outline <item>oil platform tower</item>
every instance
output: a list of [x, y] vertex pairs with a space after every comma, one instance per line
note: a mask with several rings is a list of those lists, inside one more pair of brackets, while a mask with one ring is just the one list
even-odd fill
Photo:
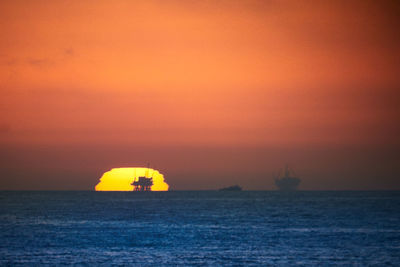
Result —
[[149, 169], [147, 169], [144, 177], [138, 177], [138, 180], [136, 180], [136, 170], [135, 173], [134, 180], [131, 185], [133, 185], [134, 186], [133, 191], [151, 191], [151, 187], [153, 184], [153, 176], [154, 170], [151, 177], [150, 178], [146, 178], [150, 176], [148, 175]]

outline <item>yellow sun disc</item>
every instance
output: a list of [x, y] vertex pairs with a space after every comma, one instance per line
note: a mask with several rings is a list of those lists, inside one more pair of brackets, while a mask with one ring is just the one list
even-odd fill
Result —
[[169, 185], [164, 181], [164, 177], [159, 171], [149, 168], [132, 167], [128, 168], [114, 168], [109, 171], [104, 173], [99, 182], [95, 187], [95, 191], [133, 191], [133, 186], [131, 185], [134, 179], [141, 177], [153, 178], [153, 184], [151, 187], [151, 191], [168, 191]]

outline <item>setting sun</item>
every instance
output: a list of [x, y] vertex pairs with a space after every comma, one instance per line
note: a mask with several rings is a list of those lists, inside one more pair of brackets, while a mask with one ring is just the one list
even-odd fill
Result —
[[131, 167], [129, 168], [114, 168], [110, 171], [104, 173], [99, 182], [95, 187], [95, 191], [133, 191], [132, 182], [140, 177], [153, 178], [153, 184], [151, 187], [151, 191], [168, 191], [169, 185], [164, 181], [164, 177], [159, 171], [149, 168]]

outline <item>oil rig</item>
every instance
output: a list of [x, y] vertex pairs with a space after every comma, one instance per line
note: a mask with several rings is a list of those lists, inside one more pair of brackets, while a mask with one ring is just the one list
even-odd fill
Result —
[[136, 178], [136, 171], [135, 174], [134, 179], [132, 183], [130, 184], [134, 186], [133, 191], [151, 191], [151, 187], [153, 184], [153, 176], [154, 170], [150, 178], [146, 178], [150, 176], [148, 175], [149, 169], [147, 169], [145, 175], [145, 176], [138, 177], [138, 181]]
[[291, 171], [287, 165], [286, 165], [283, 171], [283, 174], [279, 173], [278, 175], [275, 179], [275, 183], [279, 190], [282, 191], [293, 191], [297, 190], [298, 187], [301, 182], [301, 179], [297, 177], [291, 175], [291, 173], [294, 173], [292, 169]]

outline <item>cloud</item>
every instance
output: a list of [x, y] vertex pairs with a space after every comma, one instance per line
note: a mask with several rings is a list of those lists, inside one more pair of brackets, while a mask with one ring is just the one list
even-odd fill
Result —
[[75, 54], [75, 53], [74, 49], [70, 48], [68, 48], [64, 50], [64, 54], [67, 56], [74, 56]]
[[26, 63], [34, 67], [44, 67], [52, 64], [53, 62], [52, 60], [45, 58], [28, 58], [26, 61]]
[[13, 59], [8, 59], [10, 60], [6, 60], [5, 63], [6, 65], [11, 67], [12, 66], [16, 65], [18, 63], [17, 60]]
[[[40, 68], [45, 67], [52, 65], [56, 63], [59, 63], [71, 57], [75, 56], [75, 50], [72, 48], [65, 48], [62, 53], [51, 58], [47, 57], [33, 56], [27, 57], [24, 59], [19, 59], [14, 57], [12, 58], [5, 59], [0, 61], [0, 64], [11, 68], [13, 67], [17, 67], [23, 65], [27, 65]], [[0, 55], [0, 57], [4, 58], [8, 57], [4, 55]], [[60, 58], [61, 55], [64, 58]]]

